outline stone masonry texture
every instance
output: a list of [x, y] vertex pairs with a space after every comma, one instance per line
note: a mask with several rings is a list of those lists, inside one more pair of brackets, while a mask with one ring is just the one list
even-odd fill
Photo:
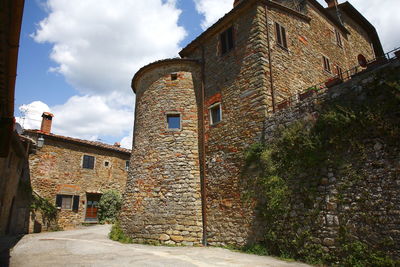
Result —
[[[134, 144], [131, 163], [134, 167], [130, 171], [121, 218], [124, 230], [133, 238], [142, 241], [146, 239], [179, 242], [171, 238], [171, 233], [187, 232], [190, 228], [185, 226], [186, 217], [197, 224], [198, 238], [195, 242], [200, 242], [203, 215], [206, 220], [206, 238], [209, 245], [243, 245], [261, 240], [262, 236], [253, 203], [243, 201], [240, 177], [244, 162], [244, 152], [251, 144], [260, 141], [268, 124], [267, 118], [273, 115], [273, 102], [278, 103], [314, 85], [335, 77], [335, 64], [344, 71], [358, 64], [357, 56], [362, 53], [369, 61], [375, 57], [371, 42], [363, 27], [344, 14], [344, 28], [340, 27], [308, 0], [300, 12], [290, 10], [276, 2], [249, 0], [241, 3], [180, 53], [184, 60], [197, 60], [204, 70], [203, 76], [198, 69], [189, 69], [183, 62], [180, 66], [177, 62], [161, 64], [154, 63], [145, 67], [134, 76], [133, 83], [137, 96]], [[192, 112], [198, 116], [204, 115], [204, 138], [200, 136], [201, 130], [183, 124], [181, 132], [165, 132], [165, 112], [171, 111], [184, 113], [193, 108]], [[202, 164], [198, 157], [204, 140], [204, 150], [205, 215], [200, 212], [201, 204], [199, 178]], [[220, 34], [233, 27], [234, 48], [221, 56]], [[220, 102], [222, 109], [222, 121], [210, 126], [209, 106]], [[278, 45], [276, 39], [275, 22], [285, 27], [288, 47], [284, 48]], [[182, 198], [180, 186], [193, 191], [192, 199]], [[161, 204], [166, 195], [159, 190], [167, 185], [165, 192], [171, 192], [173, 201]], [[201, 106], [202, 83], [205, 95], [203, 112], [195, 111], [193, 105]], [[331, 72], [325, 71], [323, 67], [323, 55], [330, 60]], [[192, 116], [189, 120], [193, 125], [200, 126], [201, 117]], [[168, 80], [173, 71], [182, 79], [174, 82]], [[335, 31], [341, 34], [342, 46], [337, 45]], [[186, 78], [201, 81], [181, 86]], [[190, 164], [194, 168], [187, 172], [186, 166]], [[180, 216], [187, 212], [185, 219]], [[178, 149], [178, 154], [173, 154]]]
[[[38, 148], [34, 154], [30, 155], [29, 161], [31, 176], [32, 189], [43, 198], [48, 199], [51, 203], [56, 204], [56, 195], [61, 194], [79, 196], [79, 208], [76, 212], [71, 209], [59, 209], [57, 215], [57, 226], [66, 229], [74, 228], [85, 222], [87, 198], [87, 193], [101, 193], [112, 189], [123, 193], [126, 183], [127, 176], [126, 163], [129, 159], [130, 155], [129, 151], [118, 151], [119, 148], [113, 149], [107, 149], [93, 145], [87, 145], [76, 142], [67, 141], [63, 138], [56, 137], [49, 135], [43, 135], [45, 140], [45, 144], [42, 148]], [[94, 169], [88, 169], [82, 168], [83, 155], [89, 155], [95, 157]], [[34, 131], [27, 131], [24, 133], [36, 141], [40, 134]], [[41, 224], [42, 230], [46, 230], [47, 225], [41, 220], [41, 216], [39, 213], [35, 224]], [[31, 222], [33, 229], [35, 223]], [[108, 161], [108, 166], [104, 163]]]
[[[126, 232], [137, 242], [159, 242], [169, 244], [181, 244], [192, 245], [201, 243], [202, 237], [202, 227], [200, 177], [198, 137], [198, 108], [194, 86], [198, 69], [197, 64], [177, 61], [166, 66], [148, 70], [141, 78], [136, 90], [137, 95], [135, 123], [135, 136], [133, 148], [131, 166], [121, 216], [121, 223]], [[167, 114], [179, 114], [181, 122], [181, 129], [169, 129], [167, 125]], [[176, 79], [172, 78], [171, 74], [176, 74]]]

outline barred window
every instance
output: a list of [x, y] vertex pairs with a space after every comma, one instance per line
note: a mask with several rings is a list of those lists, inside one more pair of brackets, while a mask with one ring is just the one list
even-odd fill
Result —
[[84, 155], [83, 158], [82, 167], [88, 169], [94, 169], [95, 156], [94, 158], [94, 156]]
[[232, 26], [222, 33], [220, 34], [221, 50], [221, 55], [223, 55], [228, 52], [234, 48], [233, 27], [234, 26]]

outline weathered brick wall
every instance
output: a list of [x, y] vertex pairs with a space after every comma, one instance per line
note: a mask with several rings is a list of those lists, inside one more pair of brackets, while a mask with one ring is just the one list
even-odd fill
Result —
[[[62, 228], [66, 229], [75, 227], [84, 222], [86, 214], [86, 193], [101, 193], [113, 189], [123, 193], [126, 184], [127, 174], [125, 167], [125, 163], [130, 157], [129, 153], [124, 153], [103, 149], [93, 146], [87, 146], [64, 141], [44, 136], [45, 140], [45, 145], [41, 148], [37, 149], [36, 153], [31, 155], [29, 159], [30, 164], [32, 187], [41, 197], [46, 198], [55, 204], [57, 194], [76, 195], [80, 196], [79, 205], [79, 209], [77, 212], [70, 210], [59, 210], [57, 224]], [[82, 168], [82, 161], [83, 155], [90, 155], [95, 157], [95, 162], [94, 169], [88, 169]], [[105, 161], [109, 161], [109, 166], [105, 166]], [[31, 135], [35, 140], [36, 134]]]
[[[267, 17], [264, 1], [251, 1], [251, 5], [247, 5], [225, 25], [213, 27], [213, 35], [198, 42], [196, 48], [191, 47], [184, 56], [204, 63], [205, 105], [204, 109], [205, 131], [205, 168], [207, 240], [210, 245], [221, 245], [230, 244], [243, 245], [260, 239], [259, 223], [256, 219], [253, 204], [244, 202], [241, 193], [240, 175], [244, 164], [243, 155], [246, 148], [251, 144], [260, 140], [265, 126], [265, 119], [272, 111], [272, 98], [270, 76], [267, 22], [270, 37], [272, 73], [276, 97], [276, 102], [335, 75], [323, 71], [322, 54], [331, 59], [331, 70], [336, 63], [344, 70], [355, 65], [354, 58], [362, 51], [367, 58], [371, 58], [372, 50], [367, 39], [354, 46], [351, 42], [363, 40], [359, 36], [346, 40], [342, 35], [343, 49], [337, 45], [332, 32], [334, 26], [327, 18], [313, 7], [303, 8], [307, 16], [294, 14], [275, 7], [269, 7]], [[181, 173], [180, 164], [172, 163], [168, 152], [164, 151], [176, 137], [183, 138], [175, 132], [174, 138], [164, 134], [158, 134], [165, 125], [160, 125], [165, 119], [163, 113], [166, 109], [185, 101], [182, 94], [170, 95], [178, 84], [171, 88], [167, 76], [172, 72], [190, 71], [182, 66], [176, 67], [177, 62], [156, 67], [141, 77], [137, 86], [137, 100], [134, 142], [134, 151], [131, 162], [133, 168], [128, 182], [122, 219], [124, 230], [139, 241], [150, 240], [163, 241], [171, 239], [170, 234], [160, 237], [166, 230], [177, 233], [185, 228], [176, 228], [175, 220], [171, 220], [168, 227], [168, 210], [174, 214], [182, 210], [170, 205], [161, 211], [159, 207], [164, 195], [154, 189], [165, 183], [165, 177], [173, 177], [172, 172], [176, 172], [175, 176], [180, 177]], [[233, 25], [235, 48], [221, 56], [220, 34]], [[287, 28], [288, 50], [277, 47], [274, 24], [275, 20]], [[209, 107], [216, 102], [222, 103], [222, 121], [214, 125], [210, 125]], [[201, 104], [192, 92], [187, 92], [186, 101], [197, 101], [197, 106]], [[184, 146], [182, 158], [192, 154]], [[167, 165], [170, 173], [161, 173]], [[200, 87], [195, 85], [195, 92], [200, 93]], [[357, 30], [348, 29], [356, 34]], [[181, 139], [175, 144], [180, 145]], [[164, 159], [165, 163], [157, 162]]]
[[[346, 164], [339, 167], [322, 165], [320, 172], [321, 178], [317, 190], [315, 199], [317, 200], [312, 208], [306, 208], [300, 200], [291, 207], [291, 215], [293, 220], [300, 220], [304, 223], [311, 221], [304, 219], [313, 214], [318, 214], [311, 225], [307, 224], [301, 225], [303, 230], [311, 230], [311, 239], [316, 245], [321, 245], [326, 252], [337, 250], [340, 237], [340, 229], [345, 229], [352, 237], [371, 245], [383, 248], [390, 254], [398, 258], [400, 250], [400, 200], [399, 196], [400, 184], [400, 150], [377, 135], [368, 139], [363, 140], [363, 158], [347, 159]], [[343, 102], [348, 101], [351, 96], [361, 102], [368, 101], [365, 92], [369, 87], [384, 83], [387, 77], [400, 77], [400, 59], [375, 71], [360, 75], [345, 83], [300, 102], [293, 106], [275, 114], [266, 120], [265, 139], [266, 144], [270, 143], [276, 138], [277, 130], [297, 122], [306, 121], [315, 121], [319, 114], [322, 106], [330, 101]], [[309, 179], [304, 176], [298, 179]]]
[[[239, 184], [243, 151], [249, 144], [260, 138], [267, 109], [268, 87], [267, 79], [265, 72], [268, 60], [265, 46], [262, 45], [262, 25], [264, 17], [260, 16], [263, 6], [257, 4], [221, 31], [233, 25], [234, 29], [235, 48], [221, 57], [219, 45], [219, 34], [215, 35], [204, 43], [205, 61], [205, 86], [206, 102], [205, 111], [206, 141], [205, 145], [206, 153], [206, 187], [207, 239], [208, 244], [213, 245], [238, 244], [243, 245], [251, 239], [256, 238], [256, 228], [253, 211], [251, 204], [243, 203], [240, 192], [241, 188]], [[221, 102], [222, 108], [222, 121], [215, 125], [210, 126], [209, 106], [216, 102]], [[201, 59], [201, 50], [199, 47], [191, 57]]]
[[[308, 4], [306, 15], [312, 20], [308, 21], [303, 18], [274, 7], [268, 8], [268, 23], [271, 40], [271, 56], [274, 87], [277, 102], [281, 101], [286, 98], [315, 84], [323, 82], [336, 75], [334, 68], [336, 64], [344, 71], [358, 65], [357, 56], [362, 53], [369, 61], [374, 58], [373, 50], [370, 44], [370, 40], [364, 30], [343, 13], [342, 18], [350, 35], [344, 33], [313, 6]], [[283, 48], [277, 44], [275, 26], [276, 22], [285, 27], [287, 36], [288, 48]], [[330, 60], [331, 73], [324, 71], [322, 55]], [[334, 29], [339, 31], [341, 35], [342, 47], [337, 44]], [[265, 27], [263, 33], [267, 32]]]
[[[192, 245], [201, 243], [202, 237], [202, 218], [199, 155], [198, 132], [198, 110], [195, 89], [196, 83], [198, 88], [199, 67], [196, 63], [181, 61], [179, 59], [167, 65], [155, 66], [145, 72], [138, 78], [135, 119], [134, 142], [131, 160], [131, 166], [121, 214], [121, 224], [126, 233], [137, 242], [152, 242], [159, 243]], [[181, 129], [167, 129], [167, 113], [178, 113], [181, 117]], [[171, 79], [172, 72], [178, 75], [176, 80]]]
[[22, 197], [18, 187], [21, 180], [29, 184], [29, 173], [23, 172], [26, 168], [27, 160], [26, 147], [19, 139], [19, 135], [13, 133], [10, 147], [10, 151], [7, 157], [3, 158], [2, 156], [0, 159], [0, 236], [5, 235], [8, 229], [9, 234], [18, 233], [24, 233], [24, 224], [21, 229], [16, 226], [11, 224], [16, 221], [17, 217], [18, 208], [28, 208], [29, 204], [29, 200], [21, 206], [20, 199]]

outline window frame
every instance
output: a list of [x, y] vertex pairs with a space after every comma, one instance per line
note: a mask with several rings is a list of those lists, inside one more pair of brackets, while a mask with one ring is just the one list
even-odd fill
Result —
[[[61, 194], [56, 194], [56, 206], [58, 209], [65, 210], [73, 211], [78, 212], [79, 210], [79, 201], [80, 197], [79, 195]], [[70, 198], [70, 208], [63, 207], [63, 200], [67, 198]]]
[[287, 35], [287, 33], [286, 28], [279, 23], [274, 21], [275, 31], [276, 44], [280, 47], [286, 50], [288, 50]]
[[335, 27], [334, 32], [336, 44], [340, 47], [343, 48], [343, 41], [340, 31], [338, 31]]
[[343, 79], [343, 69], [337, 64], [335, 64], [334, 67], [335, 72], [335, 76], [341, 79], [342, 81]]
[[[96, 157], [94, 156], [89, 155], [85, 154], [82, 157], [82, 167], [83, 169], [94, 170], [95, 168], [96, 161]], [[91, 165], [93, 165], [90, 169], [91, 164], [90, 166], [90, 163], [88, 163], [89, 165], [87, 168], [85, 164], [86, 160], [85, 162], [85, 157], [86, 157], [90, 158], [88, 159], [93, 158], [93, 164]]]
[[232, 25], [220, 33], [219, 37], [220, 51], [221, 56], [222, 56], [229, 53], [230, 51], [234, 50], [235, 46], [234, 30], [234, 26]]
[[[166, 112], [165, 115], [166, 129], [169, 131], [181, 131], [182, 129], [182, 114], [178, 112]], [[174, 117], [178, 116], [179, 118], [179, 128], [170, 128], [169, 126], [168, 117], [171, 116], [176, 116]]]
[[330, 61], [328, 57], [324, 55], [322, 55], [323, 63], [323, 67], [324, 71], [330, 74], [332, 74], [332, 72], [330, 64], [331, 64]]
[[126, 160], [125, 163], [125, 170], [128, 171], [130, 166], [130, 160]]
[[[223, 119], [222, 105], [221, 102], [217, 102], [209, 106], [209, 113], [210, 125], [212, 126], [220, 123]], [[217, 107], [219, 107], [219, 114], [220, 120], [216, 122], [214, 122], [212, 112], [213, 109]]]

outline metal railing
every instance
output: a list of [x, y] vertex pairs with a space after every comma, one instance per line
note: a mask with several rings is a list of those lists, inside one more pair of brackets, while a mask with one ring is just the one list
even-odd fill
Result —
[[340, 73], [336, 75], [331, 78], [317, 84], [315, 84], [300, 92], [289, 96], [280, 101], [276, 105], [276, 110], [278, 111], [289, 107], [294, 105], [299, 102], [311, 96], [325, 92], [329, 88], [347, 81], [350, 80], [359, 74], [368, 72], [380, 66], [390, 62], [396, 59], [400, 59], [399, 53], [400, 51], [400, 47], [399, 47], [386, 53], [381, 57], [377, 57], [367, 62], [365, 68], [359, 65]]

